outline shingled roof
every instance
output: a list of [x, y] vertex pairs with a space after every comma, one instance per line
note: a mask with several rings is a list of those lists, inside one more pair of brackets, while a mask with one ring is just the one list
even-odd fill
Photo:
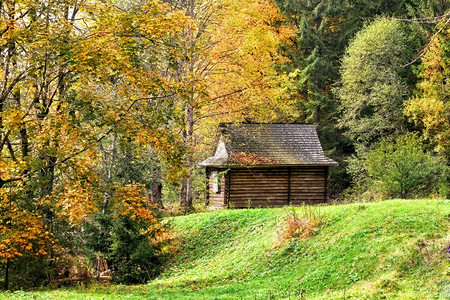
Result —
[[199, 165], [211, 167], [252, 166], [260, 165], [295, 166], [300, 166], [313, 165], [322, 166], [337, 165], [338, 163], [324, 155], [316, 130], [312, 124], [221, 124], [220, 129], [220, 138], [214, 154]]

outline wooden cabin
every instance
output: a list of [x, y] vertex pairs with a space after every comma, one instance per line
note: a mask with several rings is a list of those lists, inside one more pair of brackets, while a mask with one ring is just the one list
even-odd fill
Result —
[[314, 204], [326, 202], [327, 198], [327, 179], [329, 166], [338, 165], [335, 161], [325, 156], [313, 124], [221, 124], [216, 146], [212, 156], [199, 164], [205, 167], [208, 180], [208, 197], [210, 205], [221, 207], [240, 208], [273, 207], [291, 205]]

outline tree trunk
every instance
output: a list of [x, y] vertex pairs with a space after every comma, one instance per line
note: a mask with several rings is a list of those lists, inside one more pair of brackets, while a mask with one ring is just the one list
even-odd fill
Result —
[[193, 196], [192, 189], [193, 191], [192, 184], [192, 174], [190, 174], [188, 179], [186, 181], [186, 211], [192, 210], [193, 206]]
[[5, 274], [5, 278], [4, 287], [5, 291], [8, 291], [9, 289], [9, 275], [10, 261], [8, 258], [6, 261]]
[[[6, 291], [9, 290], [9, 278], [10, 264], [10, 260], [8, 257], [6, 261], [5, 272], [5, 278], [4, 287]], [[12, 220], [11, 218], [7, 218], [6, 221], [7, 226], [11, 231], [12, 227]], [[9, 199], [9, 210], [13, 209], [12, 208], [12, 201], [13, 200]]]
[[163, 207], [162, 198], [162, 184], [160, 181], [156, 181], [154, 185], [153, 185], [151, 197], [151, 202], [158, 205], [158, 208], [165, 208]]
[[[198, 96], [195, 82], [190, 79], [187, 83], [190, 87], [189, 97], [185, 105], [184, 127], [182, 134], [183, 140], [189, 150], [188, 153], [192, 153], [194, 144], [193, 134], [194, 120], [194, 109], [196, 95]], [[179, 202], [180, 206], [185, 208], [186, 211], [191, 210], [193, 206], [192, 179], [193, 162], [190, 154], [186, 154], [184, 158], [184, 166], [188, 171], [188, 178], [183, 178], [180, 183], [180, 195]], [[196, 62], [198, 62], [198, 55], [193, 51], [199, 38], [193, 27], [189, 26], [183, 31], [188, 43], [187, 51], [193, 56], [183, 67], [180, 72], [180, 81], [186, 81], [184, 77], [188, 74], [196, 74]], [[186, 15], [194, 19], [196, 19], [195, 9], [197, 4], [195, 0], [183, 0], [178, 2], [182, 7], [186, 9]]]
[[[41, 170], [40, 174], [43, 181], [42, 186], [40, 190], [40, 198], [42, 199], [47, 196], [52, 194], [54, 186], [55, 174], [55, 164], [58, 158], [54, 157], [41, 157], [46, 160], [46, 167]], [[47, 224], [49, 232], [54, 233], [54, 213], [52, 209], [51, 205], [45, 205], [41, 207], [42, 213], [45, 219], [45, 223]], [[47, 278], [49, 284], [51, 281], [51, 270], [53, 266], [54, 255], [53, 246], [51, 243], [48, 247], [48, 254], [49, 260], [47, 268]]]
[[180, 206], [184, 208], [186, 212], [187, 212], [193, 209], [193, 203], [192, 182], [192, 174], [190, 173], [188, 178], [184, 178], [181, 180], [180, 191], [180, 195], [179, 202]]
[[182, 177], [180, 184], [180, 190], [179, 201], [179, 205], [182, 207], [186, 207], [186, 193], [187, 179], [183, 178]]
[[[188, 169], [189, 175], [186, 181], [186, 195], [185, 197], [186, 211], [192, 210], [193, 206], [192, 180], [192, 173], [193, 163], [191, 157], [188, 155], [186, 159], [186, 166]], [[193, 105], [189, 103], [186, 108], [186, 141], [192, 150], [193, 148], [193, 136], [194, 114], [194, 109]], [[191, 96], [193, 99], [193, 92]]]
[[[186, 155], [184, 160], [185, 166], [188, 170], [189, 173], [188, 178], [183, 178], [181, 181], [180, 190], [180, 194], [179, 203], [181, 207], [185, 207], [186, 212], [187, 211], [191, 210], [193, 206], [192, 179], [192, 160], [190, 156]], [[185, 119], [186, 128], [183, 132], [183, 138], [186, 144], [189, 145], [189, 148], [192, 149], [193, 143], [193, 136], [194, 114], [194, 108], [192, 103], [186, 104]], [[193, 94], [191, 96], [193, 99]]]

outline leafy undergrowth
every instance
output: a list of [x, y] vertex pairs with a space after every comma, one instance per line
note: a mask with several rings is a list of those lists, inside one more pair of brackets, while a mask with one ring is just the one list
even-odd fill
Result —
[[[166, 272], [148, 285], [96, 287], [27, 292], [3, 293], [0, 297], [38, 299], [138, 299], [352, 299], [450, 299], [449, 243], [450, 239], [450, 200], [392, 200], [378, 203], [320, 207], [320, 222], [312, 235], [281, 242], [287, 215], [292, 214], [292, 208], [274, 209], [226, 210], [176, 217], [171, 220], [174, 229], [179, 232], [180, 246], [177, 254]], [[305, 208], [295, 208], [295, 212], [300, 216]]]

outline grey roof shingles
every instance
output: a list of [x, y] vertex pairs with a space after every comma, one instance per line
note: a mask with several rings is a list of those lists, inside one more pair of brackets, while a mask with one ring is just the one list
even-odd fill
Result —
[[200, 165], [207, 166], [225, 167], [243, 165], [249, 165], [248, 161], [254, 161], [250, 165], [266, 165], [289, 166], [314, 165], [321, 166], [337, 165], [338, 163], [324, 155], [315, 127], [311, 124], [222, 124], [220, 128], [221, 135], [219, 143], [213, 156], [203, 161]]

